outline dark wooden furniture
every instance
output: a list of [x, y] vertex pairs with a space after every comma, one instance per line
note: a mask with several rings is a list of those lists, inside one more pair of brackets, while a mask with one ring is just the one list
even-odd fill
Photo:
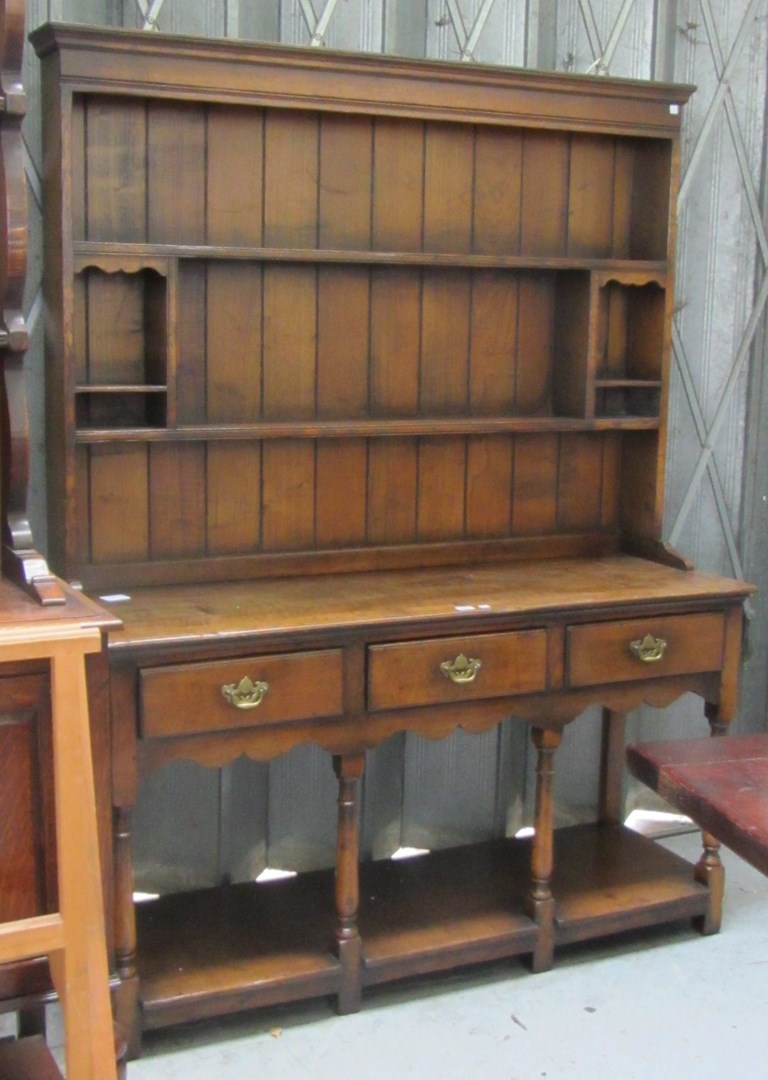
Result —
[[665, 740], [632, 746], [627, 749], [627, 763], [632, 773], [685, 815], [689, 816], [711, 836], [731, 849], [764, 874], [768, 874], [768, 734], [752, 734], [719, 739], [688, 739], [676, 741]]
[[[113, 608], [125, 626], [110, 635], [118, 1009], [137, 1039], [140, 1029], [308, 995], [336, 994], [342, 1011], [356, 1009], [365, 985], [493, 957], [527, 955], [536, 971], [550, 966], [556, 945], [686, 916], [718, 928], [721, 884], [709, 860], [697, 870], [620, 825], [624, 713], [647, 701], [662, 706], [689, 690], [701, 695], [715, 730], [735, 715], [744, 584], [697, 573], [660, 543], [679, 118], [688, 88], [49, 25], [32, 35], [43, 64], [51, 551], [55, 570], [95, 591], [126, 594]], [[245, 754], [263, 761], [310, 739], [329, 751], [339, 779], [336, 869], [265, 886], [250, 884], [132, 903], [131, 818], [139, 778], [180, 757], [217, 767]], [[415, 862], [359, 864], [359, 811], [366, 750], [396, 732], [484, 731], [511, 714], [530, 725], [537, 752], [535, 835], [429, 855]], [[553, 759], [563, 727], [594, 703], [605, 707], [600, 821], [553, 834]]]

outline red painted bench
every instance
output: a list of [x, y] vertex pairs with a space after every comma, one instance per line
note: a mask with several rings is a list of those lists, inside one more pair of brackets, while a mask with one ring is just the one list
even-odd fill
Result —
[[630, 772], [684, 814], [690, 817], [707, 832], [763, 873], [768, 875], [768, 733], [674, 741], [660, 741], [630, 746], [627, 750], [627, 762]]

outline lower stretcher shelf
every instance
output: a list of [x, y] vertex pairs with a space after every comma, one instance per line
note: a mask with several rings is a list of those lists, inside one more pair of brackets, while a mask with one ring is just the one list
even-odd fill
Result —
[[[138, 905], [138, 962], [145, 1027], [153, 1028], [257, 1006], [336, 993], [341, 983], [341, 965], [335, 954], [334, 871], [329, 869], [265, 884], [250, 883], [172, 895]], [[361, 867], [359, 926], [363, 945], [361, 984], [370, 985], [481, 961], [533, 952], [539, 928], [526, 913], [531, 848], [530, 839], [509, 839], [450, 849], [407, 860], [382, 860]], [[553, 891], [556, 901], [555, 940], [557, 945], [705, 914], [709, 890], [694, 881], [692, 865], [652, 841], [620, 826], [586, 825], [556, 831]]]

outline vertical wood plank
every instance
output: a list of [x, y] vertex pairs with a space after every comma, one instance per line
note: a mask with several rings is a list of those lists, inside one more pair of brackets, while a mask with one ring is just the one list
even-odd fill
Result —
[[90, 459], [91, 558], [94, 563], [137, 561], [146, 559], [149, 554], [149, 501], [147, 471], [147, 448], [139, 445], [105, 445], [91, 447]]
[[373, 440], [369, 449], [368, 512], [367, 531], [370, 544], [391, 544], [412, 542], [416, 535], [416, 500], [417, 454], [416, 440], [404, 438]]
[[86, 221], [86, 136], [85, 103], [83, 99], [74, 99], [72, 110], [71, 149], [72, 174], [71, 207], [72, 232], [74, 241], [88, 239]]
[[146, 113], [144, 103], [94, 97], [87, 102], [86, 192], [87, 238], [92, 241], [105, 240], [116, 242], [141, 242], [147, 237], [146, 194]]
[[262, 271], [260, 266], [233, 262], [211, 262], [208, 266], [206, 312], [206, 347], [207, 419], [209, 423], [246, 423], [259, 417], [261, 408]]
[[466, 535], [470, 538], [506, 537], [510, 534], [512, 510], [513, 442], [508, 436], [480, 436], [467, 439]]
[[476, 134], [475, 149], [474, 217], [473, 226], [473, 249], [477, 254], [517, 254], [520, 248], [522, 172], [522, 135], [516, 131], [479, 127]]
[[463, 437], [455, 438], [426, 438], [420, 441], [418, 459], [418, 537], [425, 542], [462, 538], [465, 530], [466, 459], [467, 455], [466, 441]]
[[373, 246], [380, 250], [405, 251], [417, 251], [421, 249], [423, 228], [424, 170], [424, 125], [418, 122], [377, 118], [374, 127], [374, 158], [372, 236]]
[[627, 139], [617, 139], [615, 146], [612, 238], [612, 249], [611, 253], [614, 258], [630, 258], [631, 218], [633, 191], [635, 151], [634, 143]]
[[561, 133], [530, 131], [525, 133], [523, 150], [521, 254], [562, 255], [566, 253], [568, 177], [568, 135]]
[[518, 279], [515, 274], [484, 271], [473, 274], [471, 292], [470, 370], [470, 412], [474, 415], [511, 415], [515, 404], [516, 368], [518, 341]]
[[209, 556], [255, 552], [259, 549], [261, 525], [261, 445], [257, 442], [237, 442], [212, 442], [207, 447], [206, 478], [206, 548]]
[[320, 122], [319, 238], [319, 247], [367, 250], [371, 243], [371, 230], [373, 127], [371, 118], [325, 115]]
[[417, 414], [419, 405], [419, 362], [421, 327], [421, 276], [418, 270], [404, 269], [374, 269], [371, 279], [371, 393], [370, 409], [373, 416], [407, 416]]
[[346, 417], [351, 418], [366, 416], [368, 400], [370, 278], [367, 269], [326, 266], [318, 270], [317, 412], [320, 418]]
[[205, 240], [205, 118], [201, 105], [181, 103], [169, 104], [153, 100], [148, 110], [148, 240], [153, 243], [200, 244]]
[[263, 237], [263, 114], [260, 110], [221, 106], [213, 106], [208, 110], [207, 127], [207, 204], [206, 217], [207, 243], [214, 245], [261, 245]]
[[207, 264], [184, 260], [179, 268], [178, 287], [178, 315], [176, 328], [177, 340], [176, 399], [177, 419], [180, 424], [202, 423], [206, 421], [206, 355], [207, 333], [206, 329], [207, 297]]
[[312, 440], [286, 439], [265, 443], [263, 448], [262, 513], [263, 550], [270, 552], [291, 551], [308, 549], [313, 545], [315, 536], [315, 448]]
[[603, 470], [602, 451], [602, 439], [598, 434], [561, 434], [560, 439], [560, 461], [558, 483], [558, 527], [564, 531], [588, 530], [600, 526], [602, 501], [601, 482]]
[[474, 133], [472, 128], [430, 123], [426, 128], [424, 207], [424, 248], [430, 251], [468, 253], [472, 247], [472, 220]]
[[517, 411], [522, 415], [547, 415], [551, 410], [554, 327], [555, 319], [554, 282], [550, 275], [530, 274], [521, 278], [519, 293], [519, 322], [516, 397]]
[[614, 529], [618, 527], [620, 499], [621, 497], [621, 471], [622, 449], [621, 437], [618, 432], [606, 432], [603, 436], [603, 447], [601, 493], [601, 512], [600, 527], [607, 529]]
[[345, 547], [362, 545], [366, 538], [367, 449], [365, 440], [351, 439], [320, 441], [317, 446], [316, 543], [320, 548]]
[[608, 257], [611, 253], [612, 245], [614, 178], [614, 140], [605, 137], [574, 134], [571, 140], [568, 203], [568, 229], [567, 240], [568, 254], [572, 256], [597, 257]]
[[150, 508], [150, 556], [156, 559], [203, 555], [205, 551], [206, 514], [205, 507], [205, 445], [192, 444], [158, 444], [150, 446], [149, 470], [150, 480], [149, 502]]
[[263, 405], [265, 418], [307, 418], [316, 415], [316, 364], [317, 274], [315, 268], [285, 265], [269, 265], [264, 267], [264, 294]]
[[515, 438], [512, 511], [513, 531], [514, 536], [534, 536], [554, 533], [557, 525], [557, 490], [559, 447], [557, 435], [534, 436], [521, 434]]
[[421, 356], [420, 401], [422, 411], [428, 415], [461, 414], [466, 411], [469, 387], [469, 343], [468, 339], [470, 286], [468, 274], [460, 271], [448, 272], [425, 272], [423, 283], [423, 315]]
[[266, 116], [265, 126], [264, 177], [264, 241], [267, 245], [281, 247], [313, 248], [317, 246], [318, 228], [318, 181], [319, 157], [318, 116], [313, 113], [275, 110]]
[[75, 518], [74, 561], [76, 565], [83, 565], [91, 562], [91, 501], [90, 459], [92, 452], [92, 447], [80, 445], [75, 448], [75, 503], [79, 511]]

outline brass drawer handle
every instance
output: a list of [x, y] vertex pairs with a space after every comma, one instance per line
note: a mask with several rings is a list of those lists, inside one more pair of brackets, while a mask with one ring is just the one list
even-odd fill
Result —
[[269, 689], [269, 684], [264, 681], [253, 681], [246, 676], [238, 683], [226, 684], [221, 687], [222, 694], [228, 703], [239, 709], [249, 709], [254, 708], [261, 704]]
[[458, 684], [464, 684], [473, 682], [482, 666], [481, 660], [474, 658], [467, 658], [463, 653], [452, 660], [441, 661], [440, 668], [445, 677]]
[[664, 655], [667, 645], [667, 641], [662, 638], [657, 638], [649, 633], [644, 638], [631, 641], [629, 646], [631, 651], [637, 659], [644, 663], [652, 663], [660, 661]]

